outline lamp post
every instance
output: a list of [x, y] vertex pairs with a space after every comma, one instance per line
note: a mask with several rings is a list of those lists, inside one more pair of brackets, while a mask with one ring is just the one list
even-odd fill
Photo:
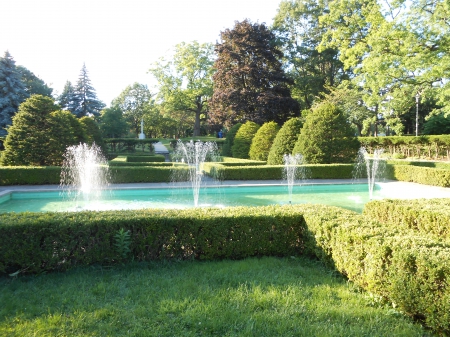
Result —
[[416, 128], [415, 133], [417, 137], [418, 135], [418, 129], [419, 113], [418, 115], [419, 109], [419, 104], [420, 94], [418, 91], [415, 97], [416, 99]]

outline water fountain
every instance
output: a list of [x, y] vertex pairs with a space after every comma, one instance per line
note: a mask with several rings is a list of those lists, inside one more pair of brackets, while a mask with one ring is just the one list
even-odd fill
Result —
[[184, 143], [180, 140], [178, 140], [173, 156], [175, 160], [183, 162], [187, 164], [189, 168], [189, 180], [191, 184], [194, 203], [194, 206], [197, 207], [199, 198], [200, 189], [203, 177], [202, 166], [205, 161], [217, 161], [218, 153], [217, 144], [214, 142], [189, 141], [191, 142]]
[[303, 155], [299, 154], [292, 155], [290, 154], [286, 154], [283, 156], [284, 166], [284, 177], [287, 182], [289, 199], [289, 203], [292, 203], [292, 193], [294, 185], [296, 180], [304, 180], [306, 177], [305, 169], [303, 166], [299, 166], [305, 164], [304, 160]]
[[77, 201], [83, 201], [87, 202], [99, 199], [104, 188], [108, 186], [108, 178], [109, 176], [108, 163], [101, 150], [95, 143], [90, 146], [84, 143], [78, 145], [67, 147], [64, 157], [61, 173], [60, 187], [65, 198], [71, 199]]
[[369, 193], [369, 199], [371, 200], [373, 197], [373, 192], [376, 180], [380, 178], [384, 172], [385, 166], [385, 162], [380, 158], [384, 150], [380, 148], [375, 149], [372, 157], [369, 156], [366, 149], [362, 147], [359, 149], [353, 174], [354, 179], [362, 177], [362, 171], [366, 168], [367, 177]]

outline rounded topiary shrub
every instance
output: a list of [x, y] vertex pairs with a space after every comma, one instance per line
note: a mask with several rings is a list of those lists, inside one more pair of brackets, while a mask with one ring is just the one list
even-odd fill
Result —
[[252, 141], [250, 148], [249, 155], [250, 159], [254, 160], [267, 161], [270, 149], [277, 134], [280, 128], [278, 124], [274, 121], [265, 123], [259, 128]]
[[226, 138], [222, 148], [222, 155], [231, 157], [232, 155], [231, 149], [237, 132], [242, 125], [242, 123], [238, 123], [234, 125], [234, 126], [230, 128], [226, 135]]
[[307, 115], [303, 127], [293, 150], [293, 154], [301, 153], [307, 163], [317, 164], [346, 163], [353, 163], [360, 147], [360, 144], [345, 116], [343, 112], [333, 104], [326, 103], [319, 106]]
[[271, 147], [269, 153], [267, 163], [269, 165], [279, 165], [283, 164], [283, 156], [286, 154], [291, 154], [299, 135], [301, 128], [303, 124], [300, 118], [292, 118], [283, 124], [283, 125], [277, 134]]
[[246, 123], [241, 126], [236, 134], [231, 150], [232, 152], [232, 156], [235, 158], [249, 159], [249, 153], [252, 140], [256, 133], [260, 127], [259, 125], [251, 121], [247, 121]]

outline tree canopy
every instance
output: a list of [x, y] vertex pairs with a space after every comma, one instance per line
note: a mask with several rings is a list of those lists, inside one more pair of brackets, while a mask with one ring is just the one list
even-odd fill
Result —
[[12, 124], [12, 118], [18, 110], [19, 106], [28, 96], [25, 86], [21, 80], [21, 74], [16, 67], [14, 59], [8, 51], [6, 51], [3, 57], [0, 58], [0, 136], [6, 134], [6, 127]]
[[217, 59], [214, 65], [216, 72], [213, 77], [214, 85], [214, 90], [211, 102], [211, 118], [214, 122], [223, 124], [228, 127], [238, 122], [252, 121], [259, 124], [269, 121], [274, 121], [281, 124], [288, 119], [299, 114], [299, 103], [291, 97], [289, 86], [294, 82], [286, 76], [281, 61], [283, 54], [277, 47], [275, 43], [275, 36], [265, 25], [245, 20], [241, 22], [235, 22], [234, 29], [227, 29], [220, 34], [221, 42], [216, 44]]
[[94, 88], [91, 83], [86, 66], [84, 63], [81, 71], [72, 96], [73, 102], [73, 110], [70, 110], [79, 118], [86, 116], [99, 116], [101, 111], [106, 105], [98, 99]]
[[149, 71], [157, 80], [159, 89], [158, 98], [163, 108], [164, 112], [180, 122], [186, 119], [192, 124], [188, 126], [192, 131], [192, 136], [200, 136], [201, 126], [201, 121], [206, 120], [209, 109], [208, 102], [212, 94], [212, 81], [214, 57], [214, 52], [212, 44], [207, 43], [201, 44], [196, 41], [189, 43], [183, 43], [176, 45], [174, 55], [172, 59], [161, 58]]
[[13, 118], [12, 125], [8, 128], [8, 132], [4, 144], [5, 149], [3, 153], [2, 160], [2, 165], [29, 165], [38, 166], [61, 165], [63, 159], [63, 155], [67, 146], [74, 145], [84, 140], [85, 134], [83, 128], [76, 117], [68, 111], [60, 111], [58, 106], [54, 102], [52, 98], [40, 95], [33, 95], [21, 104], [18, 111]]

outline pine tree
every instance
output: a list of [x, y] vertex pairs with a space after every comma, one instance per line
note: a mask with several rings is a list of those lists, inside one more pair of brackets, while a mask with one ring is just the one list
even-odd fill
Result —
[[73, 99], [75, 107], [72, 112], [79, 118], [85, 116], [99, 116], [101, 111], [105, 106], [105, 104], [99, 100], [96, 95], [95, 90], [91, 84], [85, 64], [84, 64], [81, 70], [78, 81], [75, 88], [74, 93]]
[[6, 134], [6, 130], [4, 128], [12, 124], [12, 118], [18, 110], [19, 105], [27, 98], [26, 88], [21, 80], [21, 75], [15, 65], [15, 61], [8, 51], [6, 51], [3, 58], [0, 58], [0, 136]]
[[63, 89], [62, 93], [58, 96], [57, 101], [58, 105], [64, 110], [68, 110], [74, 113], [76, 107], [74, 103], [75, 103], [74, 99], [75, 90], [71, 82], [67, 81]]

